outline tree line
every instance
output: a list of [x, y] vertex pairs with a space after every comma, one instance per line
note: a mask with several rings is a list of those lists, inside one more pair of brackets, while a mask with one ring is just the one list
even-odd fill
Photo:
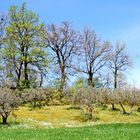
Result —
[[114, 79], [114, 88], [117, 88], [118, 81], [119, 77], [131, 63], [129, 57], [126, 52], [126, 46], [124, 43], [118, 42], [113, 46], [109, 41], [105, 41], [100, 38], [93, 29], [87, 27], [80, 31], [73, 28], [71, 22], [67, 21], [63, 22], [59, 25], [52, 23], [51, 24], [45, 23], [41, 23], [36, 13], [26, 9], [26, 5], [24, 2], [21, 7], [16, 6], [12, 6], [9, 8], [8, 15], [1, 15], [0, 26], [0, 51], [1, 55], [0, 62], [0, 81], [1, 87], [9, 82], [12, 85], [7, 85], [13, 88], [20, 89], [24, 88], [37, 87], [41, 87], [45, 80], [47, 83], [49, 80], [48, 75], [51, 71], [51, 75], [58, 79], [59, 86], [59, 90], [62, 92], [71, 76], [81, 74], [88, 79], [88, 85], [95, 87], [98, 80], [102, 78], [105, 80], [101, 80], [103, 84], [109, 84], [108, 80]]

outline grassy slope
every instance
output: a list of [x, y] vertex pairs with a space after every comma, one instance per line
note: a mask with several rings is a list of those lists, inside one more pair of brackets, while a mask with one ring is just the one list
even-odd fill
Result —
[[42, 129], [43, 128], [37, 129], [13, 129], [1, 128], [0, 135], [0, 140], [139, 140], [140, 138], [140, 124], [110, 124], [106, 125], [98, 125], [87, 127], [69, 128]]
[[[13, 121], [13, 123], [17, 122], [26, 126], [30, 127], [34, 127], [38, 128], [43, 127], [71, 127], [87, 125], [93, 124], [97, 124], [116, 123], [140, 123], [140, 113], [136, 111], [129, 115], [124, 115], [119, 111], [111, 111], [109, 107], [103, 110], [103, 108], [95, 108], [93, 114], [96, 119], [96, 121], [92, 122], [83, 122], [82, 111], [80, 110], [76, 110], [72, 109], [68, 110], [68, 108], [71, 106], [49, 106], [51, 107], [47, 107], [40, 109], [32, 109], [28, 107], [22, 107], [13, 114], [16, 114], [16, 118], [15, 119], [12, 115], [8, 120], [11, 124]], [[129, 108], [126, 110], [129, 111]], [[119, 107], [118, 105], [117, 109]]]

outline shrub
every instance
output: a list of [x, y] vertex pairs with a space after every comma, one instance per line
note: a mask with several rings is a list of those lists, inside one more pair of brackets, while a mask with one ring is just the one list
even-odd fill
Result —
[[84, 113], [84, 114], [88, 114], [88, 117], [85, 118], [92, 119], [93, 117], [93, 112], [94, 106], [97, 101], [97, 96], [96, 92], [97, 93], [96, 89], [91, 87], [86, 87], [88, 88], [81, 88], [76, 91], [72, 98], [73, 102], [80, 105]]
[[35, 88], [37, 89], [28, 89], [24, 90], [24, 92], [22, 94], [22, 98], [26, 104], [27, 102], [31, 103], [32, 107], [41, 107], [43, 104], [43, 100], [45, 104], [46, 103], [47, 97], [46, 91], [45, 93], [44, 90], [40, 88]]
[[4, 89], [5, 88], [1, 88], [0, 91], [0, 114], [2, 117], [2, 124], [5, 124], [3, 125], [7, 124], [7, 119], [11, 112], [12, 111], [17, 108], [19, 107], [20, 104], [21, 106], [22, 101], [20, 97], [18, 96], [20, 95], [14, 94], [16, 93], [11, 90], [6, 88]]

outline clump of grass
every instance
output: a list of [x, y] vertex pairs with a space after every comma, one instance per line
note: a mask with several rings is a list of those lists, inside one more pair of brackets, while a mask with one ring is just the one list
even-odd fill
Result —
[[94, 115], [91, 119], [91, 115], [89, 113], [85, 113], [83, 116], [83, 122], [91, 121], [95, 122], [99, 120], [99, 117], [95, 116]]
[[107, 105], [103, 105], [101, 106], [102, 110], [105, 110], [109, 107]]

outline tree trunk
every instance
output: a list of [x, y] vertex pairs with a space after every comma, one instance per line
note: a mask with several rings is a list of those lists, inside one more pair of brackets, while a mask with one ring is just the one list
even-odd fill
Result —
[[88, 74], [88, 85], [91, 86], [95, 87], [95, 85], [93, 79], [93, 74], [94, 73], [90, 72]]
[[112, 105], [112, 110], [115, 110], [115, 106], [113, 102], [111, 105]]
[[2, 116], [2, 124], [5, 125], [7, 124], [7, 116]]
[[65, 67], [62, 63], [60, 67], [61, 69], [61, 76], [60, 89], [59, 88], [60, 94], [60, 100], [63, 96], [63, 92], [65, 84], [66, 77], [65, 72]]
[[25, 80], [28, 80], [28, 70], [27, 66], [28, 66], [27, 62], [25, 62], [24, 67]]
[[25, 83], [25, 87], [28, 88], [30, 87], [28, 75], [28, 62], [26, 60], [24, 63], [24, 75]]
[[115, 68], [114, 77], [114, 89], [117, 89], [117, 70]]
[[20, 81], [21, 73], [19, 73], [18, 76], [16, 88], [20, 88]]
[[29, 73], [28, 68], [28, 46], [25, 46], [24, 57], [25, 57], [24, 64], [24, 74], [25, 86], [26, 88], [30, 88], [30, 85], [28, 75], [28, 71]]
[[125, 108], [123, 107], [122, 103], [119, 103], [123, 111], [123, 114], [126, 114]]
[[41, 87], [43, 82], [43, 74], [41, 72], [40, 77], [41, 78], [39, 86]]
[[92, 112], [93, 112], [92, 108], [89, 108], [89, 116], [90, 114], [89, 119], [92, 120], [93, 118]]
[[21, 73], [23, 62], [22, 63], [21, 61], [20, 66], [17, 73], [18, 78], [17, 81], [17, 88], [21, 87], [20, 86]]
[[[115, 67], [114, 78], [114, 89], [117, 89], [117, 69]], [[115, 107], [113, 102], [112, 105], [112, 110], [115, 110]]]
[[61, 77], [60, 90], [59, 89], [60, 93], [60, 100], [63, 96], [63, 92], [65, 84], [65, 75], [66, 74], [62, 73]]
[[133, 103], [131, 106], [131, 112], [130, 112], [131, 114], [133, 110], [132, 109], [134, 105]]

